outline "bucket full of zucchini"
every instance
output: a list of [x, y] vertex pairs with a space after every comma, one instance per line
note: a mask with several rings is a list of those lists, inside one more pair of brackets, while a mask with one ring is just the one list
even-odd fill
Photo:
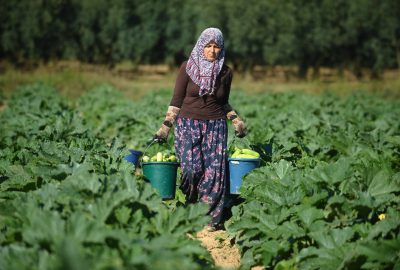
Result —
[[243, 177], [252, 170], [260, 166], [260, 161], [261, 161], [259, 153], [250, 149], [244, 148], [240, 148], [235, 146], [233, 154], [228, 158], [229, 166], [229, 188], [230, 194], [240, 194], [239, 190], [242, 184]]
[[175, 198], [176, 182], [178, 164], [176, 156], [168, 151], [161, 151], [150, 157], [151, 156], [144, 155], [142, 158], [142, 168], [144, 177], [149, 181], [152, 186], [156, 189], [164, 200], [173, 199]]

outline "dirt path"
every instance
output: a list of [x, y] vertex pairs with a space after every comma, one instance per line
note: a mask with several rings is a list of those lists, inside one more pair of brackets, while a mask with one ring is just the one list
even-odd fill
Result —
[[1, 104], [0, 102], [0, 112], [1, 112], [6, 109], [6, 104]]
[[240, 265], [240, 255], [239, 250], [234, 244], [233, 239], [229, 238], [227, 233], [221, 230], [212, 232], [208, 232], [208, 231], [204, 229], [197, 234], [197, 238], [201, 241], [203, 246], [209, 251], [214, 260], [216, 266], [221, 267], [225, 269], [238, 269]]
[[[210, 232], [204, 229], [195, 236], [202, 242], [202, 245], [209, 251], [211, 255], [214, 260], [215, 265], [224, 269], [228, 270], [235, 270], [239, 269], [240, 265], [240, 253], [238, 247], [234, 243], [234, 239], [228, 236], [226, 232], [222, 230]], [[255, 266], [250, 269], [253, 270], [265, 270], [264, 266]]]

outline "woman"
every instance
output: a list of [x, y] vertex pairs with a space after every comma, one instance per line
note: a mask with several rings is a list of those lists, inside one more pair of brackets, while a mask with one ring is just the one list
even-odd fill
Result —
[[166, 141], [171, 127], [176, 123], [175, 132], [175, 148], [176, 154], [181, 164], [182, 172], [180, 189], [185, 193], [188, 202], [194, 202], [201, 201], [209, 205], [209, 214], [211, 218], [209, 230], [222, 229], [224, 203], [227, 191], [227, 177], [226, 173], [227, 157], [227, 127], [226, 118], [231, 119], [237, 136], [242, 137], [246, 135], [245, 124], [231, 107], [228, 102], [232, 79], [232, 70], [224, 64], [225, 51], [222, 32], [216, 28], [207, 28], [201, 34], [188, 60], [181, 65], [176, 81], [174, 93], [166, 114], [165, 120], [154, 138], [159, 141]]

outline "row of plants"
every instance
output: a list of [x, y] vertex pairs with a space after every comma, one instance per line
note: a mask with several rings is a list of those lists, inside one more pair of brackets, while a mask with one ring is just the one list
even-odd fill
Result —
[[251, 127], [248, 140], [255, 149], [263, 150], [266, 142], [272, 145], [272, 154], [264, 165], [247, 175], [241, 190], [242, 203], [233, 208], [233, 216], [227, 223], [229, 233], [233, 235], [242, 253], [242, 268], [247, 269], [254, 265], [263, 265], [269, 269], [400, 269], [400, 196], [400, 105], [398, 101], [392, 101], [360, 93], [356, 93], [345, 98], [339, 98], [332, 95], [314, 96], [295, 94], [266, 95], [261, 98], [241, 97], [242, 111]]
[[[399, 234], [400, 150], [399, 102], [369, 95], [360, 91], [343, 98], [332, 95], [314, 96], [298, 93], [265, 94], [261, 96], [253, 96], [237, 93], [231, 94], [231, 102], [245, 119], [249, 129], [249, 135], [244, 139], [234, 138], [230, 128], [230, 150], [232, 155], [239, 149], [253, 149], [261, 155], [263, 166], [247, 175], [241, 193], [241, 203], [233, 208], [233, 216], [226, 224], [227, 230], [235, 239], [242, 252], [242, 269], [248, 269], [254, 265], [263, 265], [267, 268], [286, 269], [392, 269], [399, 265]], [[100, 130], [97, 135], [111, 138], [117, 135], [134, 149], [143, 149], [148, 145], [146, 140], [158, 127], [159, 121], [164, 115], [170, 96], [167, 91], [162, 91], [134, 103], [118, 98], [114, 89], [105, 87], [88, 93], [80, 99], [80, 111], [88, 119], [97, 119], [107, 130]], [[123, 125], [129, 117], [134, 118], [133, 125]], [[93, 109], [93, 104], [103, 104], [97, 109]], [[106, 113], [101, 107], [111, 108]], [[169, 148], [173, 144], [170, 135]], [[90, 120], [96, 127], [96, 120]], [[154, 149], [153, 154], [160, 150]]]
[[[92, 113], [98, 105], [104, 115], [100, 120], [84, 113], [86, 106], [75, 105], [63, 99], [55, 90], [43, 85], [31, 85], [19, 89], [7, 103], [7, 107], [0, 115], [0, 269], [205, 269], [214, 269], [211, 256], [191, 235], [200, 230], [208, 221], [205, 205], [191, 205], [184, 207], [164, 203], [153, 188], [138, 175], [134, 175], [132, 165], [123, 159], [127, 152], [127, 145], [100, 122], [112, 116], [109, 106], [101, 107], [101, 103], [93, 103]], [[120, 118], [115, 127], [126, 121], [124, 126], [134, 126], [134, 119]], [[97, 92], [103, 94], [108, 91], [101, 87]], [[90, 93], [80, 101], [90, 100]], [[105, 94], [102, 99], [110, 98]], [[143, 136], [137, 129], [136, 134]]]
[[[84, 267], [95, 269], [213, 269], [212, 260], [206, 250], [190, 236], [208, 222], [203, 205], [183, 206], [184, 198], [178, 192], [176, 201], [163, 203], [157, 194], [138, 174], [134, 175], [130, 164], [123, 160], [129, 149], [144, 150], [150, 158], [158, 153], [172, 150], [172, 135], [165, 146], [154, 145], [148, 149], [149, 140], [162, 122], [170, 97], [169, 90], [152, 93], [136, 102], [128, 100], [113, 87], [103, 86], [87, 92], [73, 103], [60, 97], [55, 90], [43, 85], [32, 85], [20, 89], [7, 103], [7, 109], [0, 114], [0, 231], [0, 269], [80, 269]], [[332, 95], [314, 96], [298, 93], [279, 93], [254, 96], [233, 92], [230, 101], [247, 123], [250, 134], [244, 139], [233, 139], [233, 128], [229, 129], [231, 154], [240, 149], [251, 149], [259, 153], [262, 160], [261, 167], [246, 175], [241, 192], [241, 202], [232, 208], [232, 217], [225, 223], [228, 233], [233, 236], [242, 253], [241, 268], [248, 269], [254, 265], [262, 265], [269, 269], [395, 269], [399, 267], [400, 231], [399, 201], [400, 185], [400, 149], [399, 102], [357, 92], [345, 98]]]

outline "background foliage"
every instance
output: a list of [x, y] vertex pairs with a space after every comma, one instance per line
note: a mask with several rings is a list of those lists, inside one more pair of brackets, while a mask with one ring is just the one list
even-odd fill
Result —
[[248, 70], [255, 65], [295, 65], [299, 67], [299, 75], [304, 76], [309, 68], [313, 69], [317, 75], [320, 66], [328, 66], [336, 68], [340, 71], [349, 67], [356, 75], [361, 76], [361, 70], [368, 67], [374, 76], [379, 76], [384, 68], [400, 67], [400, 2], [395, 0], [380, 1], [372, 0], [337, 1], [333, 0], [314, 1], [296, 0], [281, 1], [271, 0], [200, 1], [124, 0], [107, 1], [103, 0], [34, 0], [2, 1], [0, 6], [0, 57], [19, 64], [62, 59], [76, 59], [91, 63], [104, 63], [111, 66], [122, 61], [129, 60], [135, 63], [159, 63], [176, 65], [186, 58], [201, 31], [207, 27], [213, 26], [221, 28], [226, 38], [227, 58], [237, 69]]

